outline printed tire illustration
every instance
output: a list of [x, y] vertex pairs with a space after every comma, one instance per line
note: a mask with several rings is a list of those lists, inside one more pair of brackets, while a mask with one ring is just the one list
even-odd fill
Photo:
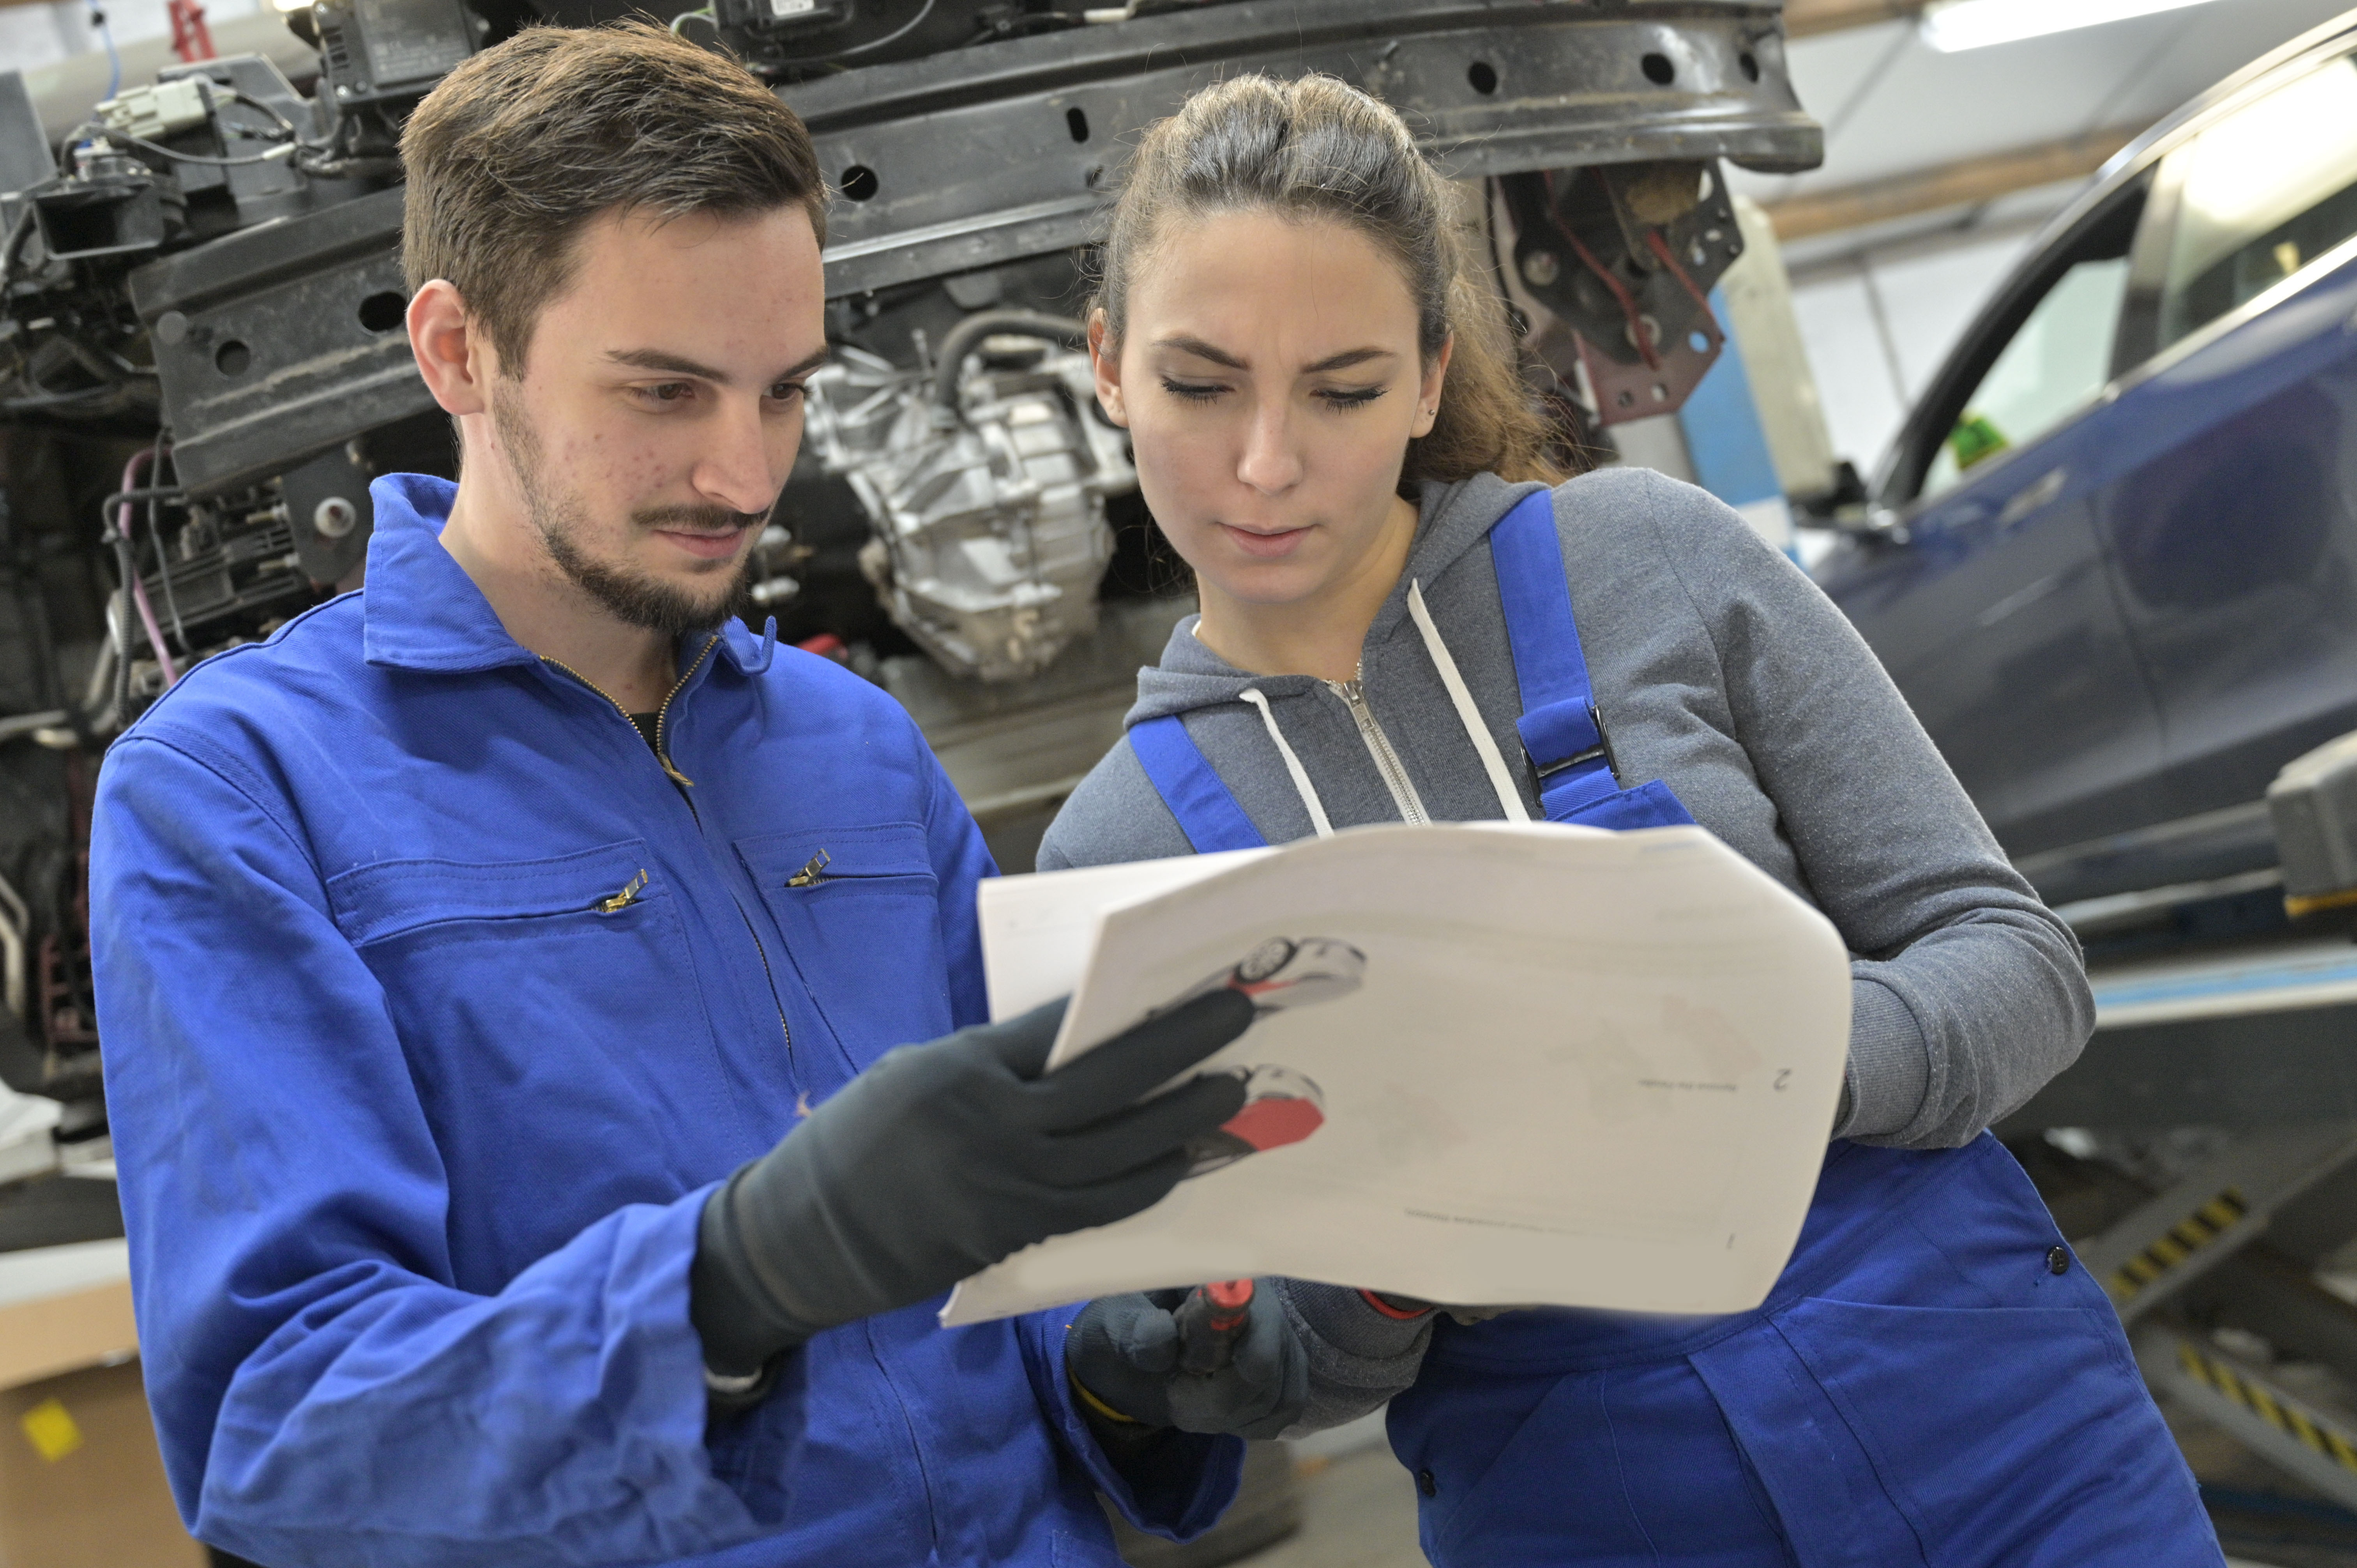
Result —
[[1322, 1092], [1314, 1080], [1293, 1069], [1276, 1065], [1265, 1065], [1235, 1071], [1244, 1079], [1247, 1098], [1244, 1106], [1221, 1127], [1189, 1143], [1189, 1179], [1226, 1166], [1251, 1155], [1306, 1140], [1323, 1125]]
[[1235, 964], [1199, 983], [1179, 999], [1183, 1001], [1222, 987], [1236, 990], [1251, 999], [1261, 1016], [1281, 1009], [1334, 1000], [1355, 992], [1363, 983], [1366, 956], [1353, 945], [1335, 939], [1311, 937], [1299, 939], [1273, 938], [1258, 945]]
[[[1257, 1020], [1281, 1011], [1336, 1000], [1357, 991], [1363, 983], [1368, 960], [1361, 950], [1340, 939], [1275, 937], [1262, 941], [1233, 964], [1209, 976], [1171, 1001], [1172, 1007], [1223, 988], [1237, 991], [1252, 1001]], [[1189, 1178], [1225, 1167], [1250, 1155], [1304, 1141], [1324, 1123], [1322, 1091], [1312, 1079], [1290, 1068], [1267, 1063], [1257, 1067], [1226, 1069], [1246, 1083], [1246, 1103], [1228, 1122], [1188, 1144]]]

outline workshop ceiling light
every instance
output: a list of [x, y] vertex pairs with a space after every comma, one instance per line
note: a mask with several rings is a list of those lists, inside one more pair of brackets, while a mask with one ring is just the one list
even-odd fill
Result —
[[2207, 0], [1937, 0], [1923, 10], [1920, 29], [1923, 39], [1933, 49], [1951, 53], [2086, 27], [2211, 2]]

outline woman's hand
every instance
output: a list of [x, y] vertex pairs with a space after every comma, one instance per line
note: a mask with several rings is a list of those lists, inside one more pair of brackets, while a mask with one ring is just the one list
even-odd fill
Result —
[[1257, 1289], [1225, 1366], [1206, 1374], [1181, 1369], [1181, 1331], [1177, 1314], [1189, 1292], [1169, 1290], [1099, 1298], [1085, 1308], [1069, 1333], [1066, 1358], [1068, 1373], [1097, 1416], [1149, 1429], [1172, 1427], [1197, 1434], [1232, 1434], [1249, 1438], [1274, 1438], [1298, 1420], [1308, 1401], [1308, 1355], [1275, 1291]]

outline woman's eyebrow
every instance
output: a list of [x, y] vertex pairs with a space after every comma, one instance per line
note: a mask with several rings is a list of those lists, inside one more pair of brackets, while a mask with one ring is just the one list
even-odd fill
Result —
[[1245, 361], [1200, 338], [1182, 334], [1157, 339], [1155, 347], [1177, 350], [1231, 369], [1248, 370], [1249, 366]]
[[1362, 347], [1334, 355], [1304, 368], [1304, 373], [1313, 374], [1340, 370], [1378, 359], [1394, 359], [1399, 356], [1393, 350], [1373, 347]]
[[[1178, 335], [1157, 339], [1155, 347], [1179, 351], [1231, 369], [1250, 370], [1246, 361], [1202, 339], [1189, 336]], [[1302, 374], [1323, 373], [1348, 368], [1374, 360], [1398, 358], [1394, 350], [1370, 346], [1346, 350], [1304, 367]]]

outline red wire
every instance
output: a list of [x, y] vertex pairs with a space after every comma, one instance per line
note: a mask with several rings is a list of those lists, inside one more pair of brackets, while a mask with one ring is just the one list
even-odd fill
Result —
[[[144, 628], [158, 659], [167, 691], [178, 682], [178, 675], [136, 567], [136, 548], [135, 542], [130, 552], [129, 587]], [[135, 489], [140, 467], [155, 462], [158, 448], [151, 447], [134, 454], [124, 471], [120, 489], [126, 493]], [[126, 541], [135, 540], [131, 531], [132, 503], [125, 501], [118, 504], [116, 525], [118, 533]], [[159, 569], [169, 571], [168, 563], [159, 561]], [[127, 629], [124, 657], [129, 658]]]
[[1654, 346], [1648, 342], [1641, 312], [1632, 294], [1563, 222], [1553, 198], [1552, 171], [1542, 175], [1549, 222], [1571, 246], [1580, 260], [1612, 293], [1623, 310], [1631, 338], [1648, 370], [1659, 370], [1659, 360]]

